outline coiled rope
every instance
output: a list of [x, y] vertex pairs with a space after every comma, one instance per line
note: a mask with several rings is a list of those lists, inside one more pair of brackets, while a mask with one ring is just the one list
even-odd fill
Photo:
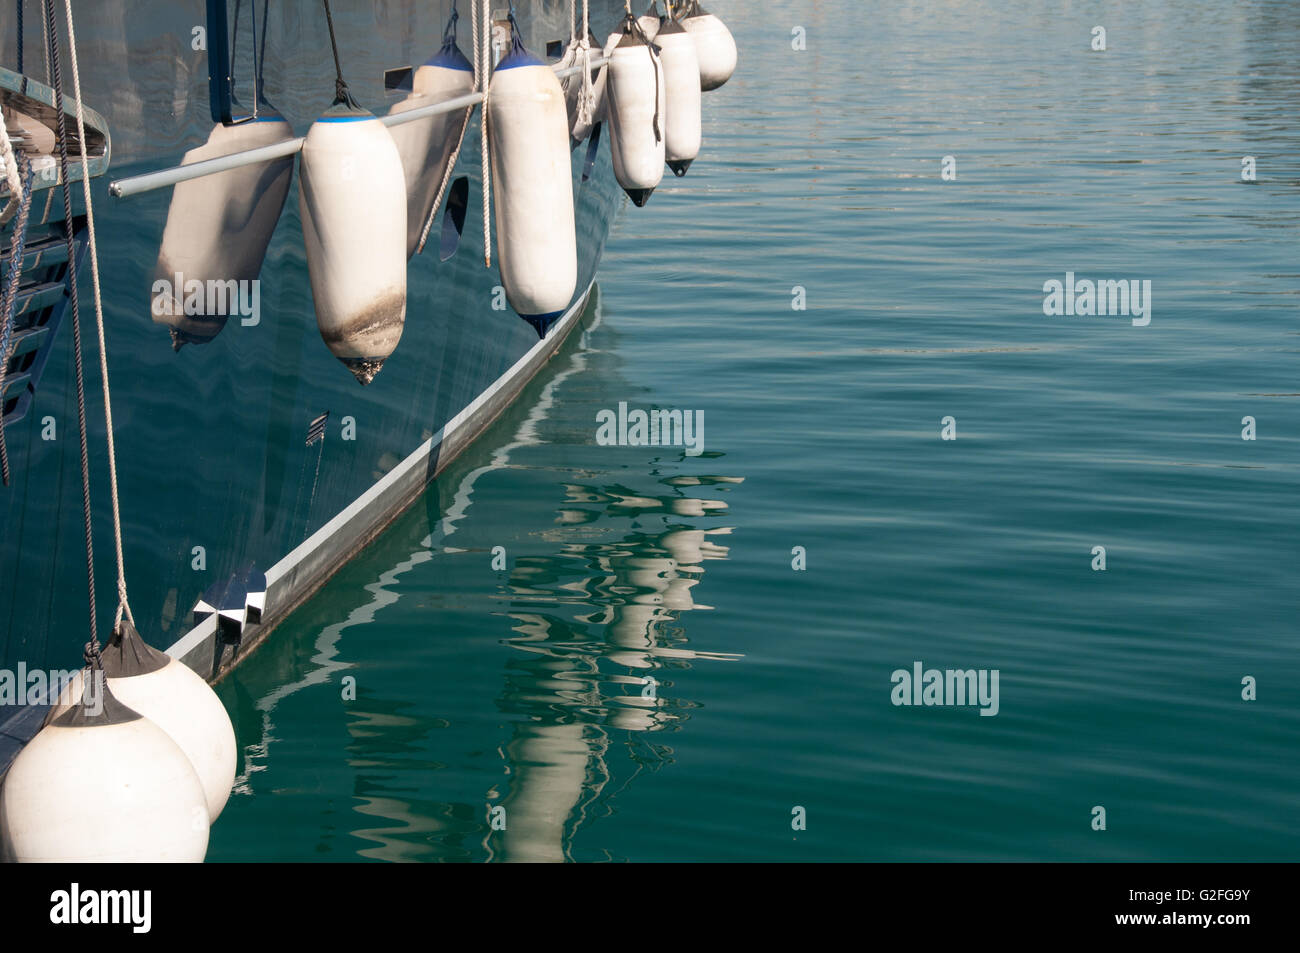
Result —
[[[87, 231], [104, 406], [117, 576], [118, 602], [114, 625], [115, 629], [124, 616], [134, 626], [134, 619], [129, 606], [124, 564], [111, 393], [107, 357], [93, 206], [88, 161], [84, 148], [79, 148], [84, 202], [87, 219]], [[76, 36], [70, 0], [64, 0], [67, 25], [78, 137], [80, 143], [86, 143], [84, 111], [79, 76]]]
[[[26, 156], [21, 156], [22, 173], [25, 178], [25, 186], [19, 194], [21, 198], [13, 231], [7, 280], [0, 312], [2, 324], [0, 331], [0, 478], [6, 488], [10, 483], [10, 472], [3, 416], [5, 388], [10, 355], [11, 337], [16, 315], [16, 295], [20, 284], [32, 195], [32, 167]], [[3, 141], [8, 145], [8, 138], [6, 134]]]

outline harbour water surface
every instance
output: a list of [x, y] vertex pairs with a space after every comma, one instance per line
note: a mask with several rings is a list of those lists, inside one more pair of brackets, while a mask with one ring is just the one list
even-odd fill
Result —
[[[705, 153], [683, 180], [666, 179], [646, 208], [620, 211], [582, 330], [509, 412], [394, 527], [334, 579], [219, 687], [242, 744], [238, 789], [212, 833], [209, 860], [1298, 860], [1298, 476], [1300, 472], [1300, 18], [1291, 2], [865, 3], [831, 0], [763, 6], [714, 0], [742, 50], [738, 75], [705, 100]], [[597, 416], [622, 404], [703, 413], [703, 451], [598, 444]], [[998, 670], [999, 708], [893, 705], [892, 672], [928, 667]], [[1044, 282], [1076, 278], [1150, 280], [1150, 319], [1044, 314]], [[1242, 156], [1256, 157], [1257, 182], [1242, 181]], [[1091, 50], [1095, 25], [1106, 29], [1106, 50]]]

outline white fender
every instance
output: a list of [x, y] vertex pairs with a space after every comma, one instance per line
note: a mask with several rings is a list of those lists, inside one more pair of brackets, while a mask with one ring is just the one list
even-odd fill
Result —
[[[151, 291], [152, 321], [169, 326], [175, 351], [187, 343], [207, 343], [221, 331], [233, 309], [227, 291], [213, 295], [210, 308], [207, 291], [215, 282], [250, 281], [257, 279], [271, 238], [285, 203], [292, 175], [293, 160], [290, 156], [176, 184], [169, 207]], [[204, 145], [185, 153], [182, 166], [272, 144], [293, 137], [293, 130], [274, 108], [262, 101], [257, 119], [231, 126], [215, 125]]]
[[387, 128], [365, 109], [344, 103], [335, 105], [310, 127], [300, 158], [300, 210], [312, 293], [321, 337], [363, 386], [371, 381], [397, 346], [403, 330], [406, 307], [407, 196], [401, 158]]
[[615, 48], [625, 35], [625, 25], [609, 34], [602, 50], [602, 54], [607, 58], [611, 56]]
[[[408, 259], [414, 255], [451, 158], [465, 131], [465, 114], [462, 109], [389, 128], [404, 168], [407, 197], [407, 221], [406, 246]], [[392, 107], [391, 114], [397, 114], [470, 93], [474, 87], [473, 67], [456, 45], [453, 33], [448, 33], [440, 51], [417, 69], [412, 80], [412, 91], [406, 98]]]
[[542, 335], [568, 307], [577, 285], [577, 257], [568, 118], [561, 84], [549, 66], [526, 50], [516, 36], [511, 52], [499, 62], [492, 76], [488, 99], [488, 113], [496, 235], [502, 284], [512, 308]]
[[655, 40], [660, 49], [666, 89], [665, 157], [668, 165], [678, 177], [683, 176], [700, 151], [701, 141], [701, 91], [699, 79], [699, 64], [693, 39], [677, 21], [668, 19]]
[[237, 757], [235, 733], [225, 707], [206, 681], [181, 662], [146, 644], [130, 622], [122, 620], [102, 655], [103, 674], [113, 695], [126, 706], [152, 721], [172, 738], [191, 761], [204, 791], [209, 822], [215, 822], [226, 803], [234, 783]]
[[661, 20], [655, 0], [652, 1], [645, 14], [637, 18], [637, 23], [645, 34], [647, 39], [653, 41], [661, 27]]
[[726, 25], [717, 17], [705, 11], [694, 1], [680, 22], [695, 41], [700, 67], [700, 82], [702, 90], [707, 91], [718, 88], [730, 78], [735, 69], [738, 57], [737, 48], [733, 37]]
[[4, 859], [25, 862], [201, 862], [205, 856], [209, 834], [208, 812], [202, 786], [186, 754], [161, 728], [123, 705], [106, 688], [97, 698], [98, 713], [83, 705], [77, 705], [46, 725], [19, 754], [7, 772], [0, 793], [0, 852]]
[[665, 96], [663, 67], [653, 48], [635, 31], [624, 33], [612, 53], [608, 64], [607, 105], [611, 129], [611, 151], [616, 179], [638, 207], [644, 206], [662, 178], [665, 155]]

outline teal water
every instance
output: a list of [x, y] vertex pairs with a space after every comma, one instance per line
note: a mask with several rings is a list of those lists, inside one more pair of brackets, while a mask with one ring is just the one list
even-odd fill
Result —
[[[584, 327], [509, 413], [433, 485], [424, 499], [321, 591], [220, 687], [243, 746], [237, 791], [213, 831], [209, 860], [1297, 860], [1297, 621], [1300, 298], [1300, 16], [1294, 3], [796, 3], [761, 7], [717, 0], [741, 47], [740, 73], [706, 100], [706, 153], [683, 180], [666, 180], [646, 208], [619, 212]], [[619, 405], [702, 410], [704, 451], [597, 445], [596, 414]], [[1043, 314], [1043, 283], [1076, 276], [1151, 280], [1151, 320]], [[999, 708], [893, 705], [891, 672], [926, 667], [999, 671]], [[1241, 157], [1256, 156], [1258, 182], [1241, 182]], [[1107, 50], [1089, 50], [1094, 25], [1106, 27]], [[956, 180], [940, 178], [944, 155], [956, 158]], [[1092, 570], [1094, 546], [1106, 547], [1106, 571]], [[1244, 416], [1255, 418], [1257, 440], [1242, 440]]]

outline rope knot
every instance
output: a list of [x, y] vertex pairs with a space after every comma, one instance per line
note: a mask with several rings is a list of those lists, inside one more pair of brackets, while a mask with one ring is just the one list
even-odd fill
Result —
[[356, 101], [351, 94], [346, 83], [341, 76], [336, 79], [335, 90], [336, 94], [333, 105], [337, 105], [344, 104], [354, 109], [361, 109], [360, 105]]

